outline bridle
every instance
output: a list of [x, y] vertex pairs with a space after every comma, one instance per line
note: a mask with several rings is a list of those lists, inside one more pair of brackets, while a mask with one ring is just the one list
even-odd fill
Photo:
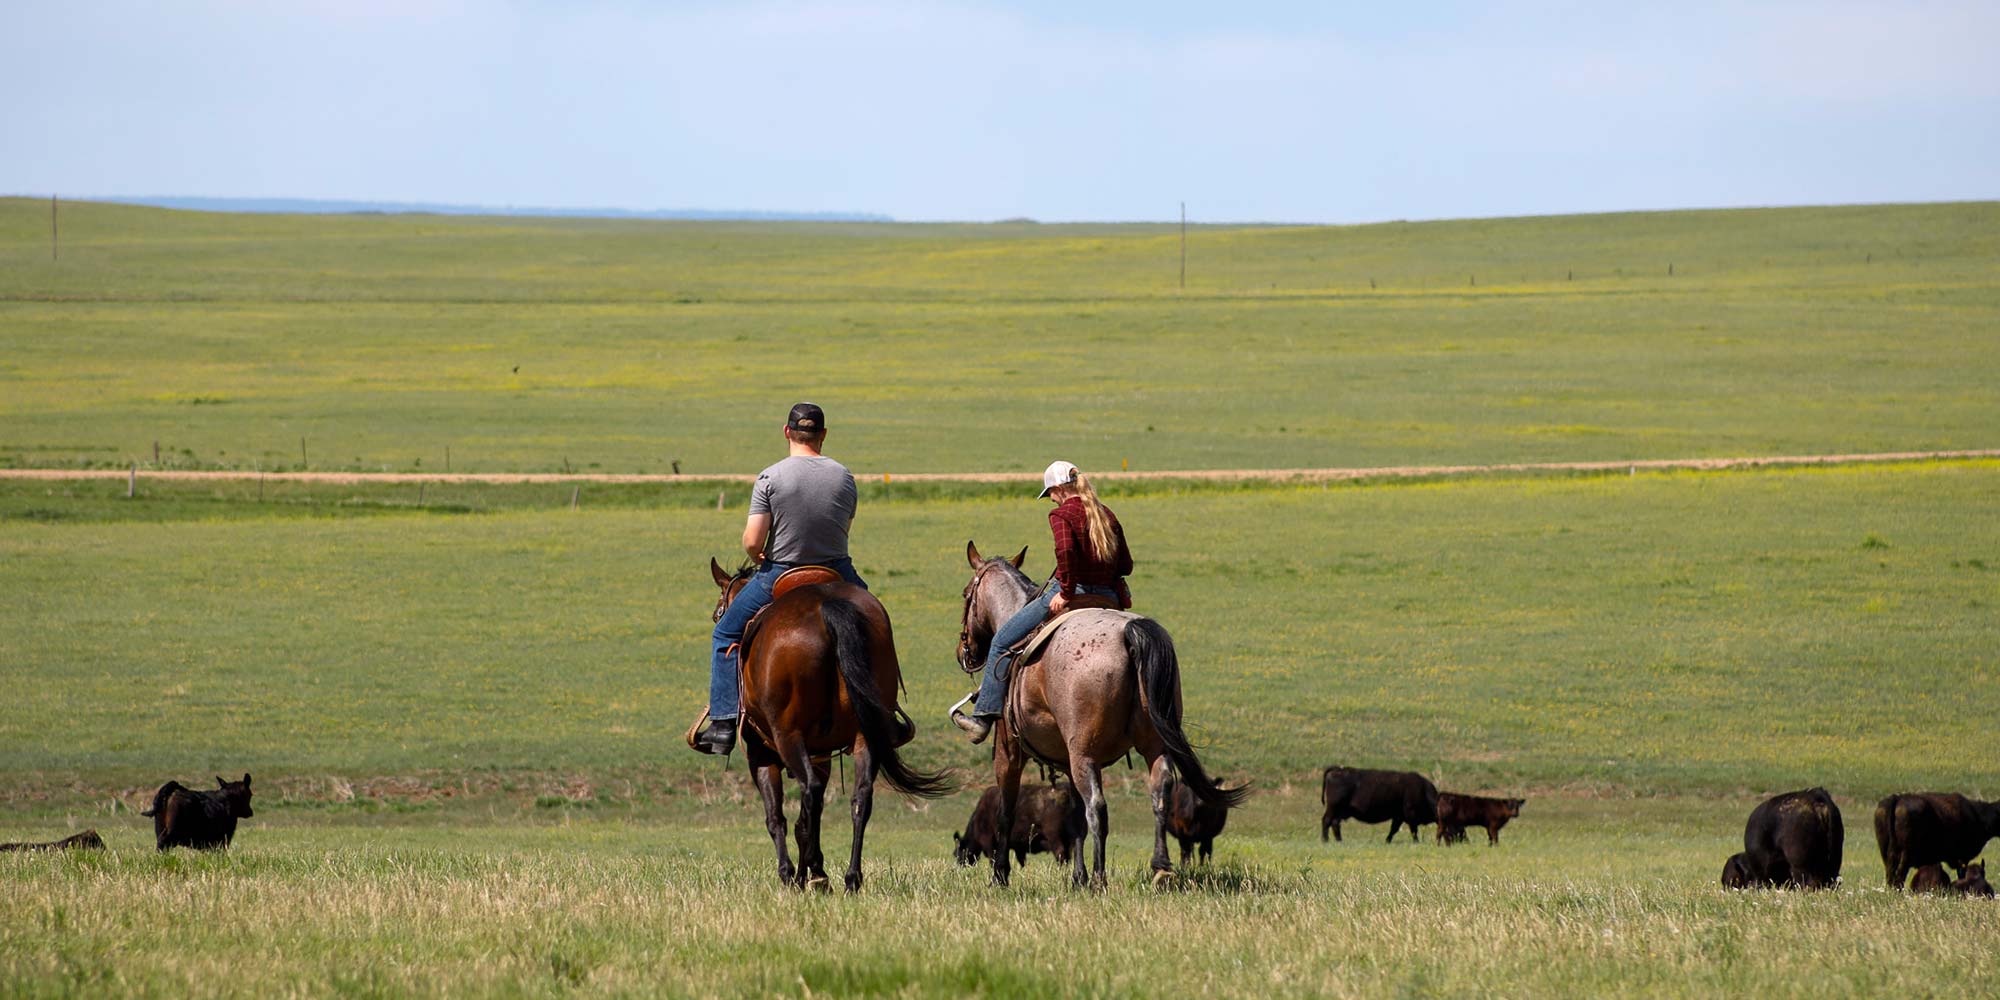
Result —
[[725, 611], [744, 587], [753, 573], [754, 567], [746, 567], [737, 572], [722, 588], [717, 604], [712, 615], [712, 621], [719, 622]]
[[[963, 594], [964, 603], [961, 620], [961, 632], [956, 653], [957, 662], [961, 670], [969, 675], [976, 675], [985, 668], [986, 651], [976, 651], [970, 624], [974, 602], [988, 574], [997, 570], [1004, 564], [1018, 574], [1019, 570], [1007, 559], [996, 557], [985, 562], [967, 585]], [[991, 631], [985, 639], [990, 643]]]

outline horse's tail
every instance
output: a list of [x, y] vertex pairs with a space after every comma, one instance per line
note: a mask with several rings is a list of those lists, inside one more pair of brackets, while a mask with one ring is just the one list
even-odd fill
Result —
[[956, 790], [952, 782], [941, 772], [925, 772], [911, 768], [896, 752], [896, 716], [886, 705], [873, 677], [866, 623], [858, 606], [842, 598], [828, 598], [821, 604], [821, 614], [834, 645], [839, 670], [858, 718], [860, 732], [879, 772], [897, 790], [923, 798], [939, 798]]
[[1164, 745], [1166, 754], [1182, 780], [1202, 802], [1213, 805], [1238, 806], [1248, 797], [1247, 785], [1225, 790], [1207, 775], [1181, 726], [1180, 674], [1174, 645], [1167, 631], [1151, 618], [1137, 617], [1128, 621], [1123, 632], [1128, 653], [1138, 673], [1141, 691], [1152, 724]]
[[142, 811], [139, 815], [149, 817], [157, 815], [162, 811], [173, 792], [186, 789], [176, 780], [169, 780], [157, 790], [151, 808]]

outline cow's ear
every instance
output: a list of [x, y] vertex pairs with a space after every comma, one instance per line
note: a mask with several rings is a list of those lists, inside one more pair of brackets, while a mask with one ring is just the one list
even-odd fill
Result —
[[216, 776], [216, 780], [219, 787], [226, 787], [226, 782], [221, 776]]
[[983, 561], [974, 541], [969, 540], [966, 547], [966, 558], [969, 566], [974, 569], [978, 569], [981, 565]]
[[725, 587], [730, 583], [731, 579], [730, 575], [726, 573], [717, 560], [711, 556], [711, 565], [712, 575], [718, 587]]
[[1028, 550], [1028, 546], [1024, 546], [1016, 556], [1009, 560], [1014, 567], [1018, 570], [1023, 564]]
[[954, 831], [953, 834], [955, 845], [962, 845], [963, 841], [963, 837], [960, 832]]

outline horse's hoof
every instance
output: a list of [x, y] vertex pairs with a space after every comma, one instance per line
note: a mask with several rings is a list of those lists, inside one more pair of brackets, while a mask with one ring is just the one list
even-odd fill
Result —
[[795, 869], [789, 865], [781, 865], [778, 870], [778, 876], [782, 885], [790, 887], [795, 886]]
[[1101, 873], [1093, 873], [1090, 879], [1090, 890], [1095, 893], [1102, 893], [1106, 891], [1107, 887], [1107, 877]]
[[810, 891], [825, 893], [830, 891], [830, 885], [828, 877], [822, 874], [816, 874], [807, 879], [804, 884], [803, 888]]
[[1175, 878], [1175, 873], [1171, 868], [1155, 869], [1151, 878], [1151, 886], [1156, 889], [1163, 889], [1171, 886]]
[[863, 883], [863, 877], [861, 872], [857, 871], [853, 871], [846, 874], [844, 878], [844, 885], [847, 892], [852, 893], [860, 891]]

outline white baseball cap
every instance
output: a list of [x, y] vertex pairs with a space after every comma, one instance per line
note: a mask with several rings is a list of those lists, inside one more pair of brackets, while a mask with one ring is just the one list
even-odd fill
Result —
[[1058, 460], [1049, 465], [1043, 475], [1044, 486], [1038, 497], [1046, 497], [1053, 488], [1074, 482], [1078, 475], [1078, 468], [1070, 462]]

